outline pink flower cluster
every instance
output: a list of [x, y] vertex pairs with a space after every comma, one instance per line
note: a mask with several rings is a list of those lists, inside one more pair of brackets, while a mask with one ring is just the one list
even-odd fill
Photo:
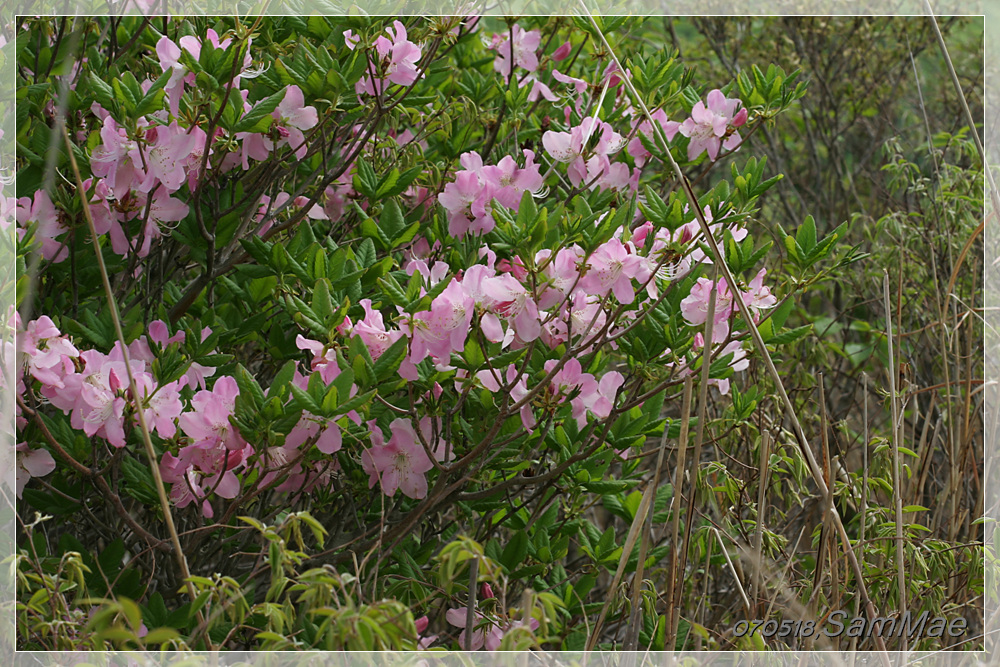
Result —
[[[198, 126], [186, 126], [179, 116], [185, 91], [194, 87], [195, 75], [182, 64], [182, 52], [198, 59], [203, 43], [196, 38], [187, 36], [179, 39], [179, 45], [163, 36], [155, 47], [162, 71], [172, 73], [165, 87], [169, 110], [157, 110], [148, 117], [138, 117], [134, 131], [119, 125], [109, 112], [95, 103], [92, 109], [102, 123], [100, 133], [101, 143], [92, 151], [90, 165], [93, 178], [85, 180], [84, 187], [91, 196], [90, 207], [97, 233], [110, 235], [111, 249], [120, 256], [134, 251], [139, 258], [148, 256], [153, 243], [163, 235], [163, 229], [188, 217], [190, 207], [177, 194], [186, 186], [193, 191], [198, 185], [206, 153], [215, 154], [216, 140], [227, 139], [221, 127], [210, 137]], [[236, 150], [223, 156], [218, 165], [223, 172], [239, 166], [249, 170], [251, 160], [264, 160], [277, 149], [287, 145], [299, 160], [307, 156], [307, 145], [304, 132], [318, 125], [318, 114], [314, 107], [306, 105], [302, 91], [292, 84], [272, 114], [273, 122], [268, 134], [240, 132], [229, 138], [235, 141]], [[59, 238], [67, 229], [49, 196], [41, 189], [31, 198], [24, 198], [15, 202], [19, 239], [23, 239], [28, 226], [35, 225], [35, 238], [41, 245], [42, 257], [59, 263], [68, 256], [67, 247]], [[241, 77], [252, 64], [248, 42], [244, 55], [243, 67], [232, 83], [233, 93], [242, 95], [244, 115], [255, 108], [247, 100], [248, 90], [240, 90]], [[232, 38], [221, 39], [213, 30], [208, 30], [206, 38], [216, 49], [231, 46]], [[334, 186], [323, 196], [329, 201], [336, 194]], [[145, 79], [140, 85], [147, 92], [153, 82]], [[133, 226], [138, 228], [138, 237], [129, 228]]]
[[717, 89], [710, 92], [707, 97], [707, 106], [701, 100], [694, 105], [691, 116], [680, 125], [678, 129], [681, 134], [690, 138], [688, 149], [688, 159], [693, 160], [703, 152], [707, 152], [710, 160], [715, 161], [721, 148], [734, 151], [740, 144], [742, 139], [736, 129], [744, 125], [748, 117], [747, 108], [740, 108], [740, 100], [727, 98]]
[[[405, 26], [396, 19], [392, 27], [386, 28], [389, 38], [381, 35], [376, 39], [374, 47], [379, 59], [378, 63], [369, 62], [368, 71], [377, 73], [363, 77], [354, 87], [359, 96], [363, 93], [370, 95], [380, 94], [385, 90], [386, 82], [406, 86], [414, 84], [422, 75], [417, 65], [421, 57], [421, 48], [409, 40]], [[360, 39], [349, 30], [344, 33], [346, 46], [353, 51]]]
[[520, 67], [529, 72], [533, 72], [538, 68], [539, 62], [536, 54], [541, 42], [541, 34], [539, 30], [526, 31], [519, 25], [515, 24], [509, 32], [498, 33], [493, 35], [490, 48], [496, 50], [498, 54], [494, 64], [495, 71], [505, 77], [509, 77], [514, 67]]
[[[530, 618], [526, 622], [522, 620], [514, 620], [493, 612], [485, 612], [477, 608], [473, 612], [474, 624], [469, 638], [468, 617], [468, 607], [456, 607], [448, 610], [445, 615], [447, 622], [453, 626], [462, 630], [458, 638], [458, 644], [461, 650], [468, 650], [477, 651], [483, 648], [491, 652], [499, 650], [504, 637], [516, 629], [522, 627], [528, 627], [532, 632], [540, 626], [538, 619]], [[483, 583], [481, 593], [481, 599], [494, 599], [494, 595], [489, 584]]]
[[512, 156], [504, 156], [497, 165], [484, 165], [481, 156], [475, 152], [464, 153], [459, 159], [463, 169], [456, 173], [455, 181], [446, 185], [438, 200], [448, 212], [450, 234], [457, 239], [467, 234], [488, 233], [494, 229], [496, 223], [492, 215], [492, 203], [494, 198], [507, 208], [518, 210], [524, 191], [535, 193], [541, 189], [543, 182], [533, 151], [524, 150], [525, 166], [519, 167]]
[[[740, 297], [749, 308], [755, 322], [759, 321], [760, 311], [775, 306], [778, 300], [763, 283], [767, 270], [762, 268], [751, 282], [747, 291], [733, 295], [725, 281], [720, 279], [717, 283], [703, 277], [699, 278], [687, 297], [682, 300], [680, 306], [681, 312], [686, 321], [693, 326], [703, 325], [708, 320], [709, 300], [714, 290], [715, 296], [712, 341], [712, 347], [722, 345], [721, 350], [713, 351], [713, 356], [723, 357], [733, 353], [730, 368], [735, 372], [745, 370], [749, 365], [742, 343], [737, 340], [730, 340], [731, 320], [738, 308], [735, 299]], [[727, 394], [730, 386], [729, 379], [714, 379], [709, 382], [716, 385], [722, 394]], [[705, 337], [701, 332], [695, 335], [693, 350], [704, 349]], [[680, 370], [684, 376], [692, 370], [686, 367]]]
[[573, 186], [585, 185], [592, 188], [623, 190], [630, 189], [634, 191], [637, 187], [639, 174], [638, 170], [630, 171], [627, 165], [621, 162], [612, 163], [610, 158], [626, 145], [625, 139], [607, 123], [591, 117], [587, 117], [567, 132], [547, 131], [542, 138], [543, 146], [550, 157], [557, 162], [568, 163], [567, 174]]

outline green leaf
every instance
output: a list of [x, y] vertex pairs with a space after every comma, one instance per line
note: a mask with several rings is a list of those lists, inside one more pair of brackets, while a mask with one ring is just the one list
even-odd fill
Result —
[[795, 242], [802, 251], [807, 255], [816, 245], [816, 229], [815, 222], [812, 216], [808, 215], [800, 226], [796, 233]]
[[638, 482], [634, 481], [618, 480], [597, 480], [582, 483], [582, 486], [589, 492], [602, 495], [612, 493], [619, 493], [635, 486]]
[[376, 262], [377, 258], [376, 252], [373, 241], [369, 238], [366, 238], [355, 251], [355, 255], [360, 266], [365, 269], [371, 266]]
[[271, 115], [283, 99], [287, 89], [283, 88], [276, 93], [257, 102], [252, 109], [241, 118], [232, 129], [233, 132], [265, 132], [273, 119]]
[[394, 239], [405, 229], [406, 225], [402, 212], [398, 204], [394, 199], [390, 199], [384, 205], [379, 222], [379, 226], [387, 239]]
[[88, 79], [92, 90], [97, 101], [103, 108], [109, 112], [113, 110], [115, 94], [111, 86], [98, 77], [90, 71]]
[[127, 456], [121, 459], [121, 470], [124, 481], [124, 490], [132, 497], [147, 505], [156, 505], [160, 502], [154, 479], [148, 465], [143, 464], [131, 457]]
[[526, 531], [516, 531], [513, 536], [504, 549], [500, 557], [500, 563], [504, 565], [508, 572], [512, 571], [522, 563], [527, 556], [529, 543], [528, 537]]
[[312, 309], [321, 320], [322, 322], [327, 323], [332, 319], [335, 313], [335, 309], [332, 297], [329, 281], [325, 277], [318, 280], [314, 289], [312, 304]]
[[811, 323], [806, 325], [782, 332], [772, 337], [767, 342], [774, 345], [782, 345], [794, 342], [806, 336], [811, 332], [813, 326]]
[[272, 381], [267, 393], [267, 399], [277, 397], [283, 400], [286, 398], [288, 391], [287, 386], [292, 381], [297, 364], [294, 360], [288, 360], [282, 367], [275, 376]]
[[322, 409], [319, 402], [312, 397], [309, 392], [300, 388], [294, 384], [289, 384], [292, 394], [300, 406], [309, 412], [318, 415], [322, 414]]
[[646, 203], [639, 202], [639, 207], [646, 219], [657, 225], [666, 225], [668, 218], [668, 209], [665, 203], [653, 189], [647, 184], [644, 189]]
[[262, 406], [265, 400], [265, 395], [258, 382], [246, 369], [242, 364], [238, 364], [236, 369], [235, 378], [240, 391], [240, 396], [252, 402], [255, 408], [258, 409]]
[[373, 365], [373, 371], [377, 382], [381, 383], [387, 380], [397, 372], [400, 362], [406, 353], [407, 347], [407, 340], [405, 336], [402, 336], [381, 354]]

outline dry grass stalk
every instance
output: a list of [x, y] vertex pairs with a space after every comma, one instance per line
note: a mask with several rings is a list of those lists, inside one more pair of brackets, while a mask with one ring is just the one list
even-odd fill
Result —
[[[140, 396], [133, 374], [127, 345], [121, 323], [121, 318], [104, 261], [98, 236], [86, 197], [86, 189], [76, 161], [72, 145], [62, 115], [59, 124], [82, 205], [82, 209], [89, 231], [117, 340], [121, 349], [130, 392], [132, 397]], [[182, 577], [185, 581], [187, 592], [193, 602], [197, 597], [196, 590], [190, 580], [191, 575], [173, 518], [145, 415], [145, 410], [139, 409], [138, 400], [135, 412], [140, 429], [145, 452], [149, 463], [161, 508]], [[200, 627], [206, 627], [204, 616], [199, 608], [196, 614]], [[205, 632], [205, 640], [210, 650], [216, 650], [212, 641]]]
[[[750, 326], [749, 331], [755, 349], [764, 363], [769, 375], [774, 382], [788, 417], [792, 422], [801, 452], [808, 465], [813, 481], [817, 486], [821, 497], [825, 498], [830, 492], [822, 478], [822, 474], [809, 446], [800, 422], [777, 369], [756, 326]], [[731, 293], [740, 294], [739, 287], [724, 260], [724, 256], [710, 228], [690, 183], [669, 151], [665, 154], [693, 210], [700, 229], [711, 252], [716, 270], [723, 274]], [[850, 546], [850, 540], [840, 515], [834, 510], [833, 515], [834, 523], [855, 574], [859, 591], [865, 600], [866, 611], [871, 618], [877, 617], [878, 613], [868, 594], [863, 574]], [[661, 126], [653, 117], [628, 76], [622, 81], [663, 145], [668, 145]], [[582, 12], [589, 18], [597, 36], [617, 67], [624, 71], [614, 51], [586, 6], [581, 0]], [[735, 301], [745, 322], [752, 322], [753, 318], [748, 305], [739, 297]], [[875, 639], [883, 665], [889, 667], [885, 644], [881, 637], [876, 634]]]
[[[888, 367], [891, 414], [892, 418], [891, 429], [892, 437], [891, 441], [893, 461], [893, 503], [895, 520], [896, 560], [899, 614], [903, 614], [907, 610], [904, 562], [904, 544], [901, 487], [901, 462], [899, 449], [900, 429], [900, 420], [898, 398], [896, 388], [896, 376], [892, 326], [892, 315], [889, 298], [889, 280], [887, 271], [883, 271], [884, 302], [886, 313], [886, 319], [889, 369]], [[901, 645], [904, 652], [908, 651], [908, 642], [905, 633], [901, 638]]]
[[[691, 409], [691, 398], [693, 390], [693, 378], [689, 375], [685, 380], [683, 390], [680, 429], [678, 442], [673, 494], [671, 501], [671, 542], [673, 549], [671, 556], [666, 595], [668, 606], [665, 646], [672, 650], [675, 645], [677, 626], [675, 620], [679, 616], [680, 598], [684, 588], [681, 586], [678, 593], [676, 585], [678, 571], [677, 567], [680, 551], [679, 521], [687, 450]], [[685, 549], [687, 543], [685, 538]]]

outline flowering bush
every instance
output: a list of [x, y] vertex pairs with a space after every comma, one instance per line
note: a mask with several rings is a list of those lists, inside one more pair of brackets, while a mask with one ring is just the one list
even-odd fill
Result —
[[[47, 19], [28, 20], [29, 43], [47, 44], [41, 61], [19, 49], [19, 170], [15, 206], [20, 270], [40, 262], [35, 292], [19, 289], [15, 316], [18, 407], [17, 492], [27, 506], [55, 516], [57, 548], [81, 553], [82, 580], [93, 595], [138, 602], [144, 634], [126, 607], [87, 625], [93, 644], [231, 648], [581, 648], [601, 605], [588, 595], [602, 571], [632, 573], [664, 561], [668, 546], [639, 550], [587, 510], [598, 499], [628, 523], [641, 522], [637, 484], [650, 489], [650, 454], [687, 431], [692, 415], [679, 413], [685, 378], [708, 383], [718, 400], [733, 402], [730, 421], [750, 420], [755, 405], [744, 373], [752, 361], [751, 327], [773, 348], [801, 339], [809, 328], [784, 329], [795, 285], [760, 266], [772, 255], [752, 223], [759, 199], [778, 179], [747, 145], [752, 134], [794, 104], [806, 89], [775, 65], [741, 74], [736, 81], [703, 81], [675, 54], [644, 55], [627, 37], [639, 20], [441, 18], [410, 21], [312, 16], [242, 22], [231, 18], [116, 21], [117, 42], [107, 43], [105, 19], [86, 20], [77, 51], [63, 44]], [[820, 240], [810, 218], [782, 242], [805, 276], [834, 251], [837, 233]], [[24, 646], [57, 645], [40, 629], [55, 612], [26, 598], [19, 617]], [[645, 647], [664, 648], [664, 622], [647, 611], [638, 638]], [[653, 490], [652, 514], [662, 520], [672, 493], [669, 483]], [[669, 170], [673, 160], [690, 176], [698, 201], [690, 201]], [[38, 572], [24, 578], [25, 591], [43, 584]], [[36, 557], [59, 560], [60, 551], [42, 549]], [[61, 179], [46, 179], [49, 158]]]

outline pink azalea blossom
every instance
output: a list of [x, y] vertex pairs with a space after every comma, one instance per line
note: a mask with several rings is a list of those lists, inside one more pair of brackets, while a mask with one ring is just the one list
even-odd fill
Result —
[[91, 170], [95, 176], [105, 180], [113, 192], [126, 193], [138, 182], [141, 169], [132, 159], [133, 155], [138, 156], [138, 147], [136, 142], [128, 138], [126, 130], [118, 126], [114, 119], [109, 114], [104, 120], [100, 135], [103, 143], [94, 149], [91, 155]]
[[583, 264], [584, 254], [583, 249], [575, 245], [570, 247], [560, 249], [553, 258], [551, 250], [543, 249], [536, 253], [534, 260], [536, 266], [541, 267], [541, 275], [545, 280], [539, 287], [538, 308], [545, 310], [550, 309], [563, 301], [569, 294], [571, 290], [578, 286], [580, 272], [579, 267]]
[[680, 133], [689, 138], [688, 153], [689, 160], [694, 160], [703, 152], [707, 152], [710, 160], [715, 161], [721, 148], [731, 151], [737, 149], [742, 140], [736, 129], [745, 124], [748, 115], [745, 107], [736, 112], [741, 103], [739, 99], [726, 98], [719, 89], [710, 92], [707, 97], [708, 105], [700, 101], [695, 104], [691, 116], [678, 127]]
[[196, 151], [203, 151], [207, 135], [199, 129], [189, 131], [180, 127], [175, 121], [168, 126], [161, 126], [146, 134], [151, 136], [155, 130], [155, 142], [146, 154], [147, 174], [137, 188], [141, 192], [149, 192], [158, 182], [171, 193], [177, 190], [186, 182], [188, 161]]
[[373, 446], [362, 453], [362, 467], [369, 476], [369, 488], [373, 487], [380, 482], [383, 492], [391, 498], [399, 488], [408, 498], [421, 499], [427, 495], [427, 485], [426, 474], [433, 466], [408, 419], [396, 419], [390, 425], [391, 436], [388, 442], [381, 444], [381, 434], [376, 438], [377, 426], [373, 431]]
[[535, 154], [529, 150], [523, 150], [525, 162], [523, 167], [519, 167], [512, 156], [504, 156], [497, 165], [484, 165], [479, 153], [469, 152], [462, 154], [460, 161], [464, 169], [456, 173], [455, 181], [447, 184], [437, 199], [448, 212], [450, 235], [457, 238], [469, 233], [488, 233], [496, 226], [492, 214], [492, 202], [494, 198], [506, 207], [518, 211], [524, 191], [535, 193], [543, 187], [543, 180], [539, 166], [534, 161]]
[[[511, 342], [515, 335], [523, 342], [530, 342], [539, 336], [541, 327], [536, 303], [530, 296], [528, 290], [515, 278], [508, 274], [496, 276], [494, 271], [482, 265], [475, 265], [466, 272], [462, 282], [463, 288], [485, 311], [481, 319], [481, 325], [484, 335], [493, 342], [503, 342], [505, 346]], [[501, 321], [508, 321], [510, 325], [505, 335]]]
[[590, 295], [603, 296], [612, 291], [620, 303], [629, 304], [635, 300], [635, 292], [632, 286], [632, 279], [636, 277], [642, 269], [642, 261], [637, 255], [629, 253], [624, 245], [619, 239], [613, 238], [599, 246], [587, 260], [587, 269], [580, 282], [580, 288]]
[[[528, 394], [527, 383], [527, 376], [519, 373], [516, 365], [510, 364], [503, 376], [498, 375], [497, 369], [488, 369], [477, 372], [476, 377], [485, 389], [493, 393], [500, 392], [502, 388], [509, 393], [512, 404], [520, 402]], [[525, 429], [532, 429], [537, 424], [529, 403], [520, 408], [520, 415]]]
[[755, 322], [759, 321], [759, 311], [763, 309], [774, 307], [777, 303], [777, 299], [771, 292], [770, 288], [762, 284], [766, 273], [766, 268], [761, 268], [749, 285], [749, 290], [741, 295], [745, 304], [750, 307], [751, 311], [754, 315]]
[[372, 309], [371, 299], [362, 299], [359, 303], [365, 309], [366, 317], [355, 324], [352, 330], [354, 335], [359, 336], [365, 344], [373, 359], [377, 359], [397, 340], [404, 334], [398, 330], [387, 331], [381, 313]]
[[574, 88], [576, 95], [582, 95], [589, 87], [588, 82], [583, 79], [563, 74], [558, 69], [553, 69], [552, 74], [555, 79], [561, 83], [572, 85]]
[[405, 26], [400, 21], [395, 20], [392, 27], [385, 28], [390, 38], [380, 35], [375, 42], [375, 50], [379, 58], [379, 64], [370, 64], [370, 70], [383, 73], [382, 78], [373, 80], [369, 75], [358, 81], [355, 87], [357, 94], [365, 93], [370, 95], [381, 94], [386, 81], [405, 86], [412, 85], [421, 75], [417, 65], [422, 55], [421, 48], [409, 40]]
[[[627, 166], [621, 165], [613, 170], [609, 156], [619, 151], [625, 144], [624, 138], [607, 123], [588, 116], [577, 126], [573, 127], [567, 132], [546, 131], [541, 140], [545, 149], [554, 161], [568, 163], [567, 174], [574, 187], [601, 178], [607, 178], [618, 187], [625, 187], [629, 179]], [[585, 159], [585, 154], [591, 157]]]
[[160, 62], [161, 71], [165, 72], [171, 70], [170, 78], [164, 89], [169, 101], [171, 115], [175, 117], [179, 116], [179, 109], [180, 99], [184, 91], [185, 79], [190, 77], [192, 84], [194, 77], [192, 72], [189, 77], [189, 73], [186, 67], [179, 62], [181, 57], [181, 47], [165, 36], [160, 38], [156, 45], [156, 52]]
[[43, 449], [31, 449], [26, 442], [16, 444], [16, 494], [18, 498], [22, 498], [22, 492], [30, 478], [44, 476], [54, 471], [56, 464], [50, 453]]
[[303, 131], [314, 127], [318, 122], [318, 113], [314, 106], [305, 106], [303, 93], [299, 87], [293, 84], [288, 87], [284, 96], [272, 115], [276, 120], [275, 125], [281, 138], [277, 144], [290, 146], [299, 160], [305, 159], [308, 149]]
[[570, 54], [572, 50], [572, 44], [568, 41], [559, 47], [551, 54], [552, 61], [559, 62], [567, 58]]
[[41, 243], [41, 253], [45, 259], [57, 263], [64, 261], [68, 256], [68, 249], [66, 245], [55, 238], [68, 231], [60, 220], [54, 205], [48, 194], [43, 190], [37, 190], [34, 195], [33, 199], [26, 197], [19, 199], [17, 205], [16, 218], [18, 225], [18, 238], [22, 238], [31, 224], [36, 223], [34, 234], [34, 240]]
[[540, 45], [541, 35], [539, 30], [524, 31], [519, 25], [515, 24], [511, 31], [499, 34], [499, 39], [494, 38], [498, 55], [494, 63], [494, 70], [505, 77], [510, 75], [512, 67], [521, 67], [529, 72], [533, 72], [539, 67], [536, 52]]
[[177, 458], [167, 451], [161, 460], [160, 469], [164, 482], [171, 484], [170, 499], [178, 508], [183, 508], [195, 501], [200, 501], [200, 507], [204, 516], [211, 519], [215, 514], [207, 496], [213, 491], [222, 498], [235, 498], [240, 488], [239, 480], [231, 469], [214, 474], [208, 475], [185, 462], [183, 458]]
[[[644, 146], [639, 133], [655, 143], [654, 126], [647, 120], [641, 120], [637, 117], [632, 124], [634, 128], [638, 124], [638, 134], [628, 143], [627, 152], [634, 158], [636, 166], [642, 167], [651, 155]], [[680, 129], [680, 123], [668, 120], [666, 114], [661, 108], [651, 114], [653, 120], [659, 124], [667, 141], [672, 141]]]
[[428, 356], [440, 363], [449, 363], [451, 352], [463, 352], [474, 309], [474, 302], [463, 290], [458, 280], [453, 279], [447, 288], [435, 298], [429, 311], [421, 311], [410, 316], [405, 316], [401, 323], [403, 331], [411, 337], [409, 364], [415, 365]]
[[78, 357], [80, 353], [67, 338], [63, 336], [49, 317], [43, 315], [37, 319], [29, 322], [23, 334], [17, 338], [18, 350], [26, 356], [28, 372], [39, 382], [60, 389], [64, 387], [62, 379], [66, 374], [75, 372], [72, 359]]
[[[127, 382], [127, 373], [122, 362], [117, 362], [96, 353], [88, 355], [88, 350], [80, 355], [86, 359], [87, 365], [83, 381], [79, 385], [79, 392], [71, 418], [71, 425], [75, 428], [83, 430], [86, 435], [103, 437], [115, 447], [122, 447], [126, 445], [123, 419], [123, 414], [126, 403], [122, 394]], [[67, 377], [65, 386], [70, 387], [69, 382], [71, 378]]]
[[236, 397], [239, 393], [239, 389], [234, 378], [225, 376], [217, 380], [212, 391], [203, 390], [198, 392], [191, 401], [192, 410], [181, 414], [178, 420], [178, 424], [185, 435], [192, 439], [194, 446], [203, 449], [213, 449], [217, 447], [233, 450], [242, 449], [246, 444], [239, 432], [229, 420], [234, 410]]
[[425, 615], [414, 620], [417, 636], [418, 648], [422, 650], [426, 650], [430, 648], [433, 643], [437, 639], [437, 635], [424, 635], [429, 625], [429, 618]]
[[157, 386], [154, 377], [148, 373], [142, 373], [135, 376], [136, 384], [144, 410], [144, 416], [149, 427], [157, 432], [162, 438], [169, 439], [176, 434], [176, 421], [183, 411], [183, 407], [176, 382]]
[[461, 650], [469, 650], [476, 651], [484, 647], [491, 652], [498, 651], [503, 637], [503, 632], [498, 623], [493, 619], [484, 615], [479, 609], [474, 610], [474, 626], [471, 637], [467, 640], [467, 607], [449, 609], [446, 613], [446, 619], [448, 623], [462, 630], [458, 638], [458, 643]]
[[720, 279], [717, 284], [706, 278], [700, 277], [692, 288], [690, 294], [682, 300], [680, 306], [681, 312], [686, 321], [693, 326], [704, 324], [708, 316], [709, 299], [712, 289], [716, 290], [714, 309], [714, 323], [719, 324], [728, 320], [733, 310], [733, 297], [726, 282]]

